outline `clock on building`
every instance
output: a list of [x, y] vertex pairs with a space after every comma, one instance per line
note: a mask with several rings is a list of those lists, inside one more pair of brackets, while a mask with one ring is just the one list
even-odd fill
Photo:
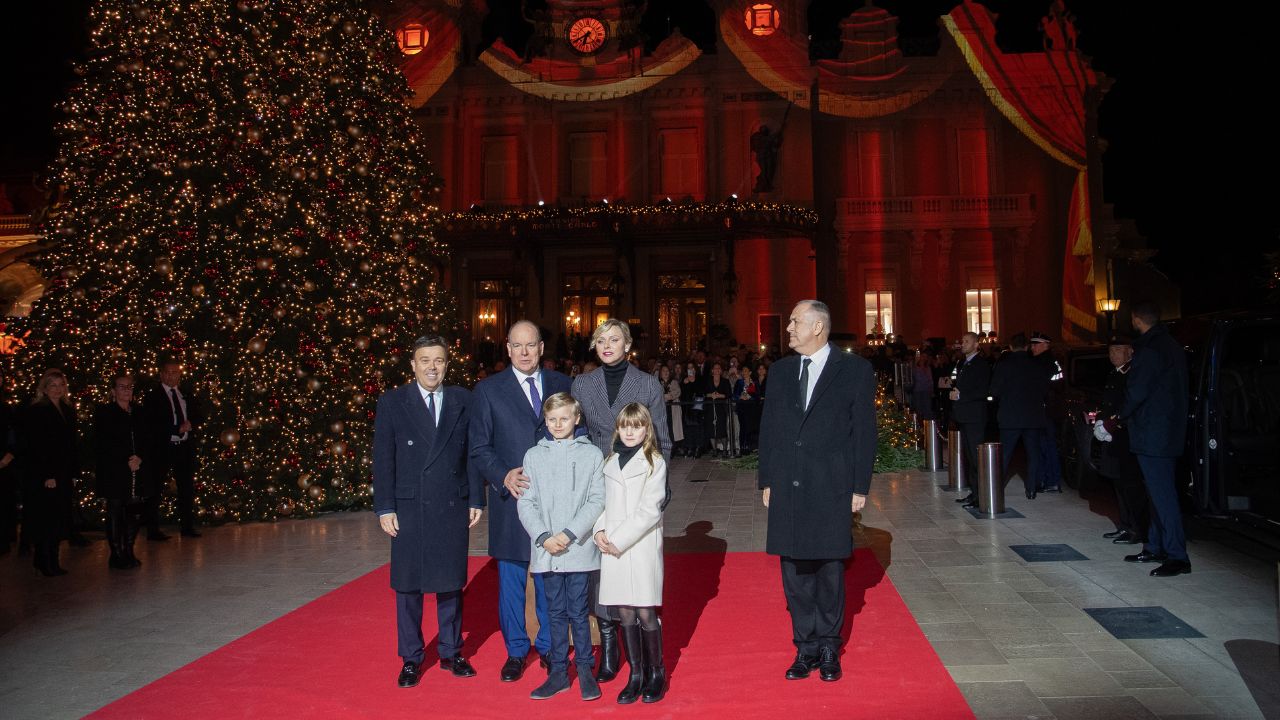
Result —
[[575, 51], [584, 54], [593, 54], [599, 51], [607, 39], [607, 29], [602, 21], [594, 17], [587, 16], [575, 19], [568, 27], [566, 37], [569, 44]]

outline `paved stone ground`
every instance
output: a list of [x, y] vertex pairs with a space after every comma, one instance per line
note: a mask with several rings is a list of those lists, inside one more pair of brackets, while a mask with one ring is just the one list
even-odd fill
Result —
[[[1132, 566], [1120, 559], [1131, 547], [1114, 545], [1099, 536], [1112, 527], [1097, 496], [1087, 501], [1073, 492], [1008, 501], [1026, 518], [978, 521], [939, 488], [946, 476], [914, 472], [876, 476], [871, 499], [856, 528], [859, 545], [871, 547], [979, 718], [1280, 718], [1276, 684], [1277, 645], [1276, 566], [1212, 541], [1191, 543], [1193, 574], [1170, 579], [1149, 578], [1146, 566]], [[107, 573], [105, 543], [62, 552], [71, 575], [51, 580], [34, 576], [27, 557], [0, 556], [0, 716], [7, 718], [79, 717], [385, 563], [388, 543], [369, 513], [342, 513], [311, 520], [210, 528], [202, 539], [138, 544], [144, 569], [133, 573]], [[672, 463], [673, 498], [665, 518], [669, 551], [760, 551], [765, 543], [765, 512], [759, 503], [754, 474], [705, 459]], [[1082, 611], [1084, 607], [1164, 606], [1206, 637], [1191, 639], [1118, 640]], [[1069, 544], [1088, 560], [1027, 563], [1009, 545]], [[485, 554], [484, 522], [472, 532], [472, 553]]]

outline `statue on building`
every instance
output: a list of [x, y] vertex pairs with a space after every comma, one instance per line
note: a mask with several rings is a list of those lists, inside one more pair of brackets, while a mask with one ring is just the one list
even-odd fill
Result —
[[534, 30], [527, 42], [522, 62], [528, 63], [535, 57], [548, 55], [556, 40], [554, 27], [551, 15], [546, 8], [530, 10], [527, 3], [522, 3], [522, 11], [525, 21], [533, 25]]
[[782, 132], [772, 133], [767, 125], [762, 125], [750, 138], [750, 146], [760, 170], [755, 182], [752, 192], [757, 193], [770, 192], [774, 190], [774, 180], [777, 168], [779, 150], [782, 140]]
[[1040, 28], [1045, 50], [1072, 51], [1076, 49], [1077, 38], [1074, 17], [1066, 8], [1063, 0], [1054, 0], [1049, 10], [1049, 14], [1040, 20]]

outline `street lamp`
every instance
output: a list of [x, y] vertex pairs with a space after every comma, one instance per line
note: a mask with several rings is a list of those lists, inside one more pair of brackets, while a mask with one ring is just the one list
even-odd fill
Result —
[[1106, 329], [1104, 340], [1109, 341], [1110, 336], [1114, 330], [1113, 321], [1113, 316], [1120, 306], [1120, 300], [1117, 298], [1104, 297], [1097, 300], [1097, 305], [1098, 311], [1104, 314], [1107, 320]]

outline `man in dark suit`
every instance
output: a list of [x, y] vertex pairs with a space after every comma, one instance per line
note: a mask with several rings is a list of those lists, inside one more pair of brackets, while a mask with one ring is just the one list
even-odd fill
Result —
[[143, 413], [149, 441], [150, 470], [144, 473], [147, 500], [144, 515], [149, 540], [166, 540], [170, 537], [161, 531], [159, 525], [159, 505], [170, 473], [174, 476], [181, 534], [185, 537], [201, 537], [195, 528], [194, 507], [194, 477], [197, 469], [195, 432], [202, 420], [199, 405], [190, 390], [182, 387], [183, 366], [177, 358], [162, 360], [160, 368], [160, 384], [150, 389], [143, 399]]
[[997, 364], [990, 387], [991, 396], [999, 403], [997, 419], [999, 426], [1003, 472], [1006, 478], [1017, 443], [1021, 441], [1027, 457], [1027, 469], [1023, 477], [1025, 496], [1033, 500], [1037, 493], [1037, 472], [1040, 459], [1040, 441], [1046, 421], [1045, 402], [1052, 374], [1052, 367], [1035, 359], [1029, 354], [1027, 336], [1019, 332], [1011, 340], [1011, 351]]
[[768, 401], [764, 404], [759, 443], [759, 484], [768, 514], [767, 553], [780, 556], [783, 587], [792, 621], [797, 656], [785, 675], [789, 679], [803, 679], [817, 668], [823, 681], [836, 681], [842, 676], [839, 659], [845, 600], [844, 560], [852, 555], [852, 515], [865, 505], [876, 453], [875, 378], [869, 362], [829, 344], [830, 312], [824, 303], [807, 299], [794, 306], [788, 325], [789, 345], [797, 354], [781, 359], [770, 367]]
[[1175, 477], [1177, 460], [1184, 453], [1188, 406], [1188, 374], [1185, 351], [1160, 322], [1158, 309], [1153, 303], [1138, 303], [1131, 310], [1132, 327], [1141, 334], [1133, 343], [1134, 356], [1131, 362], [1120, 421], [1128, 425], [1130, 448], [1137, 458], [1152, 509], [1151, 522], [1142, 552], [1125, 557], [1126, 562], [1161, 562], [1160, 566], [1151, 571], [1151, 576], [1164, 577], [1190, 573], [1191, 566], [1187, 552]]
[[[965, 474], [970, 487], [976, 487], [976, 474], [978, 466], [978, 446], [982, 443], [985, 434], [991, 367], [979, 352], [979, 341], [976, 332], [965, 332], [961, 338], [961, 350], [964, 356], [954, 369], [954, 377], [949, 397], [952, 402], [951, 415], [961, 433], [961, 441], [964, 447]], [[958, 500], [967, 507], [976, 506], [977, 496], [972, 490], [967, 496]]]
[[[490, 486], [489, 555], [498, 560], [499, 582], [499, 619], [508, 657], [501, 671], [501, 679], [509, 683], [521, 678], [530, 646], [525, 620], [525, 603], [531, 542], [517, 514], [517, 501], [529, 484], [522, 467], [524, 455], [546, 433], [542, 412], [542, 400], [558, 392], [570, 392], [571, 380], [563, 374], [539, 367], [544, 346], [538, 326], [522, 319], [509, 328], [507, 347], [512, 366], [477, 383], [473, 396], [474, 418], [469, 428], [470, 444], [469, 471], [476, 483]], [[533, 645], [543, 659], [550, 651], [549, 622], [541, 575], [534, 575], [535, 611], [540, 627]]]
[[440, 336], [423, 336], [414, 343], [411, 362], [415, 381], [386, 392], [377, 403], [373, 446], [374, 506], [381, 527], [391, 538], [391, 586], [396, 592], [398, 652], [404, 662], [398, 680], [400, 688], [418, 685], [425, 649], [421, 626], [424, 593], [436, 594], [439, 652], [441, 667], [458, 677], [472, 677], [477, 673], [461, 654], [462, 591], [467, 581], [468, 529], [479, 521], [484, 503], [483, 488], [467, 474], [467, 437], [472, 393], [463, 388], [443, 385], [448, 366], [448, 343]]

